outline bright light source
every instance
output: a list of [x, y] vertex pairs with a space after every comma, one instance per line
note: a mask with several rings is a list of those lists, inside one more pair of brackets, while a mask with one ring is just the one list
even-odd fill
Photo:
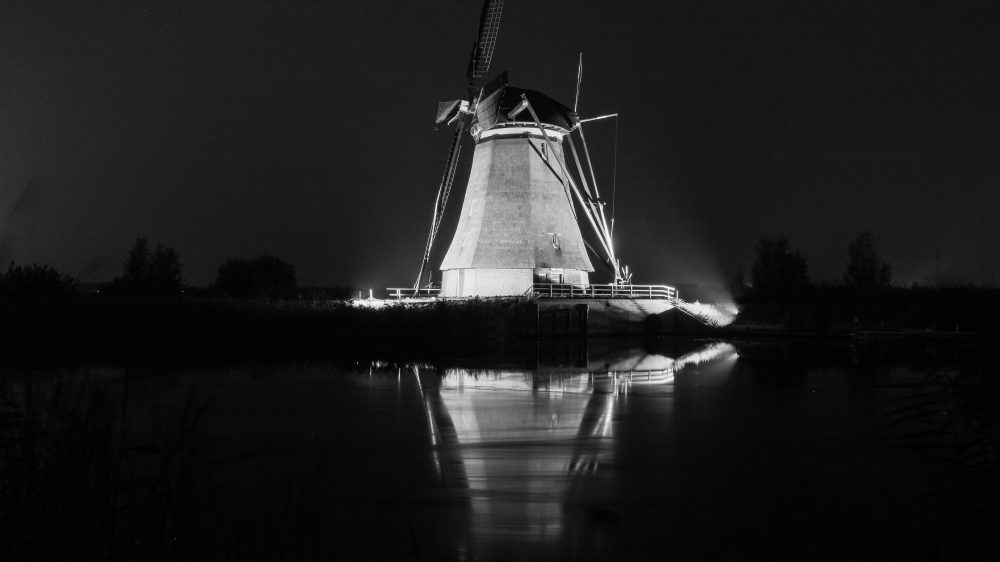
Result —
[[349, 306], [357, 308], [372, 309], [379, 309], [393, 306], [397, 304], [397, 301], [391, 301], [380, 299], [375, 299], [371, 298], [365, 299], [360, 298], [358, 299], [353, 299], [348, 302]]
[[677, 307], [711, 326], [716, 327], [723, 327], [732, 323], [736, 318], [739, 312], [735, 305], [730, 303], [717, 304], [694, 302], [689, 302], [678, 300]]

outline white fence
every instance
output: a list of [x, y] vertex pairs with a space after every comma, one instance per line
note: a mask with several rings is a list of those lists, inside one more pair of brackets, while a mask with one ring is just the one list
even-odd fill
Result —
[[[524, 295], [545, 298], [614, 299], [618, 298], [637, 299], [663, 299], [673, 301], [677, 300], [677, 290], [673, 287], [662, 285], [632, 285], [598, 284], [579, 285], [550, 283], [535, 283]], [[388, 298], [393, 299], [410, 298], [415, 296], [425, 298], [440, 296], [441, 288], [421, 288], [416, 296], [413, 288], [387, 288]]]
[[387, 288], [388, 298], [392, 299], [411, 298], [415, 297], [422, 298], [436, 297], [440, 295], [441, 289], [439, 288], [420, 288], [415, 295], [414, 289], [412, 287], [408, 288]]
[[599, 299], [618, 298], [641, 299], [664, 299], [673, 301], [677, 300], [677, 290], [673, 287], [662, 285], [633, 285], [599, 284], [579, 285], [547, 283], [535, 283], [528, 294], [541, 298], [586, 298]]

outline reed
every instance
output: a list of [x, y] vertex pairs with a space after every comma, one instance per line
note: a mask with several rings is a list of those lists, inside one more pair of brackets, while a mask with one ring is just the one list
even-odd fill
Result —
[[934, 371], [913, 382], [889, 385], [887, 389], [899, 392], [900, 396], [885, 413], [880, 438], [884, 445], [903, 448], [911, 452], [920, 467], [923, 484], [923, 503], [928, 522], [920, 533], [926, 537], [935, 537], [947, 559], [1000, 560], [1000, 539], [995, 532], [1000, 526], [1000, 381], [994, 364], [988, 369], [957, 366]]
[[445, 357], [478, 356], [503, 353], [522, 335], [529, 303], [522, 300], [473, 300], [460, 303], [441, 302], [412, 306], [392, 306], [376, 309], [351, 306], [343, 301], [294, 301], [187, 298], [153, 299], [85, 296], [61, 299], [29, 299], [0, 301], [0, 336], [8, 351], [0, 360], [9, 364], [53, 365], [104, 362], [123, 364], [137, 361], [158, 364], [252, 361], [309, 357], [315, 358], [436, 360]]
[[158, 427], [149, 435], [139, 435], [129, 430], [128, 370], [118, 381], [98, 380], [84, 369], [52, 376], [6, 374], [0, 380], [0, 529], [5, 539], [0, 541], [0, 558], [7, 560], [38, 559], [166, 559], [182, 519], [173, 500], [182, 492], [189, 463], [180, 460], [187, 452], [191, 434], [197, 425], [201, 409], [191, 395], [175, 423]]

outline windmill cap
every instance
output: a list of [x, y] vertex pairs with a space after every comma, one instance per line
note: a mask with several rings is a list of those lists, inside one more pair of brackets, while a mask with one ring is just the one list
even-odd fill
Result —
[[522, 94], [527, 99], [541, 123], [567, 130], [572, 129], [579, 119], [577, 114], [564, 105], [545, 94], [534, 90], [520, 88], [504, 84], [491, 91], [484, 91], [478, 107], [476, 117], [478, 128], [483, 131], [507, 123], [533, 123], [534, 119], [526, 108], [512, 120], [508, 117], [508, 113], [515, 109], [522, 101]]

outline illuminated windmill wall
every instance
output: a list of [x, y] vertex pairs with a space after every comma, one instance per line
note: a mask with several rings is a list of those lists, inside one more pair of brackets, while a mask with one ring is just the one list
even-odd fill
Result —
[[[471, 133], [476, 142], [470, 176], [456, 233], [442, 264], [442, 295], [451, 297], [522, 295], [535, 280], [586, 285], [589, 273], [593, 271], [574, 211], [569, 188], [560, 181], [561, 171], [567, 167], [563, 155], [563, 139], [578, 118], [569, 109], [541, 93], [505, 85], [502, 77], [495, 89], [486, 89], [477, 107]], [[512, 118], [508, 116], [520, 106], [521, 110]], [[525, 98], [530, 105], [529, 111], [522, 103]]]

